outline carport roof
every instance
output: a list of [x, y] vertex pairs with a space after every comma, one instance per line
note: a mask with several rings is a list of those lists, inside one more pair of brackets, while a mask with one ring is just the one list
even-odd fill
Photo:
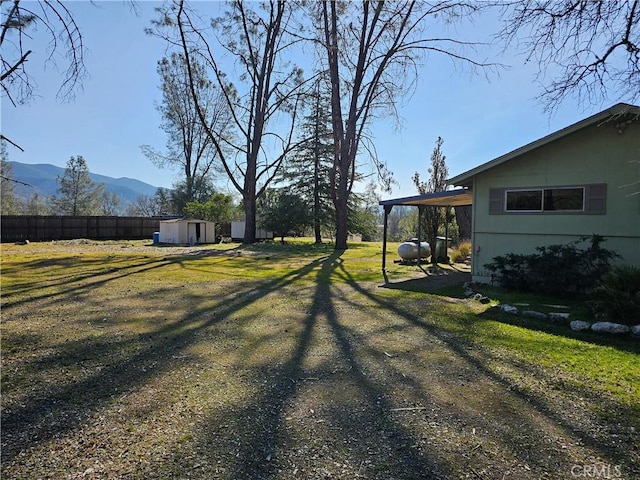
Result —
[[383, 206], [394, 206], [398, 205], [407, 206], [419, 206], [423, 205], [430, 206], [441, 206], [445, 207], [466, 206], [472, 204], [472, 193], [470, 189], [459, 189], [433, 193], [380, 201], [379, 204]]

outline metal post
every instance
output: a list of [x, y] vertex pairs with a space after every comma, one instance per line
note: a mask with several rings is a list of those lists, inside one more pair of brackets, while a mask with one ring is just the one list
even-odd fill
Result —
[[417, 262], [418, 266], [420, 265], [421, 255], [420, 249], [421, 237], [421, 219], [422, 219], [425, 206], [423, 205], [418, 205], [418, 211], [419, 209], [418, 218], [417, 232], [418, 248], [418, 255]]
[[[444, 254], [445, 260], [448, 256], [448, 242], [449, 220], [449, 215], [450, 207], [446, 205], [445, 210], [445, 245], [444, 250], [445, 256]], [[451, 262], [446, 262], [449, 263]]]
[[393, 205], [384, 205], [384, 214], [383, 237], [383, 242], [382, 265], [382, 270], [383, 274], [386, 273], [386, 249], [387, 243], [388, 221], [388, 215], [392, 209]]

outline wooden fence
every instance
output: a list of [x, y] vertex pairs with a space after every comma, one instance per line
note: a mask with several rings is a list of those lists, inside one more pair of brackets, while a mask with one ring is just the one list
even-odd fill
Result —
[[18, 215], [4, 215], [0, 217], [1, 223], [1, 242], [68, 240], [83, 238], [97, 240], [116, 240], [153, 239], [153, 233], [159, 231], [160, 217], [127, 217], [105, 216], [40, 216]]

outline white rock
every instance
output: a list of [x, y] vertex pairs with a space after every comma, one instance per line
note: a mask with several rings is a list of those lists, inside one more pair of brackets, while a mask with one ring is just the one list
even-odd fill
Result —
[[596, 332], [611, 333], [628, 333], [630, 329], [628, 326], [620, 324], [609, 322], [595, 322], [591, 327], [592, 330]]
[[506, 312], [512, 314], [518, 314], [518, 309], [514, 306], [506, 304], [504, 304], [500, 306], [501, 309]]
[[547, 315], [541, 312], [529, 310], [527, 310], [522, 312], [522, 315], [531, 317], [542, 320], [546, 320], [548, 317]]
[[561, 312], [551, 312], [550, 311], [549, 316], [552, 320], [567, 320], [570, 314], [569, 313]]
[[579, 320], [575, 320], [570, 322], [570, 327], [571, 329], [576, 331], [587, 330], [591, 328], [591, 324], [588, 322], [583, 321]]

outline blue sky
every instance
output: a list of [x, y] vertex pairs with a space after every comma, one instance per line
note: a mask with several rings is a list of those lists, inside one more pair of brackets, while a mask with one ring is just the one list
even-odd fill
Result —
[[[164, 150], [165, 134], [160, 128], [161, 119], [154, 106], [161, 98], [155, 62], [165, 54], [165, 46], [160, 39], [146, 35], [143, 30], [148, 27], [159, 2], [140, 2], [137, 16], [121, 1], [91, 3], [79, 1], [67, 3], [81, 29], [88, 52], [86, 63], [89, 74], [74, 101], [61, 103], [55, 99], [61, 76], [53, 64], [44, 65], [48, 40], [41, 31], [35, 35], [28, 69], [37, 83], [37, 96], [27, 105], [14, 106], [2, 99], [2, 133], [25, 149], [24, 153], [10, 147], [8, 159], [24, 163], [48, 163], [63, 167], [71, 156], [83, 155], [91, 172], [109, 176], [135, 178], [156, 186], [170, 187], [177, 178], [175, 171], [157, 168], [141, 153], [140, 146], [147, 143], [158, 150]], [[619, 100], [606, 100], [600, 105], [583, 107], [574, 98], [568, 98], [552, 116], [544, 112], [541, 103], [535, 99], [540, 90], [535, 81], [536, 65], [524, 65], [523, 59], [514, 54], [487, 49], [478, 53], [479, 57], [511, 66], [496, 75], [473, 74], [460, 65], [454, 65], [447, 57], [431, 55], [420, 69], [416, 92], [400, 107], [401, 125], [383, 120], [371, 126], [379, 159], [386, 161], [397, 183], [391, 194], [382, 194], [383, 198], [407, 196], [417, 194], [410, 177], [417, 171], [426, 179], [430, 156], [438, 136], [444, 139], [443, 150], [451, 177], [600, 111]], [[469, 24], [456, 34], [485, 42], [497, 24], [493, 18], [485, 18], [481, 23]], [[223, 190], [231, 187], [222, 180], [219, 185]]]

